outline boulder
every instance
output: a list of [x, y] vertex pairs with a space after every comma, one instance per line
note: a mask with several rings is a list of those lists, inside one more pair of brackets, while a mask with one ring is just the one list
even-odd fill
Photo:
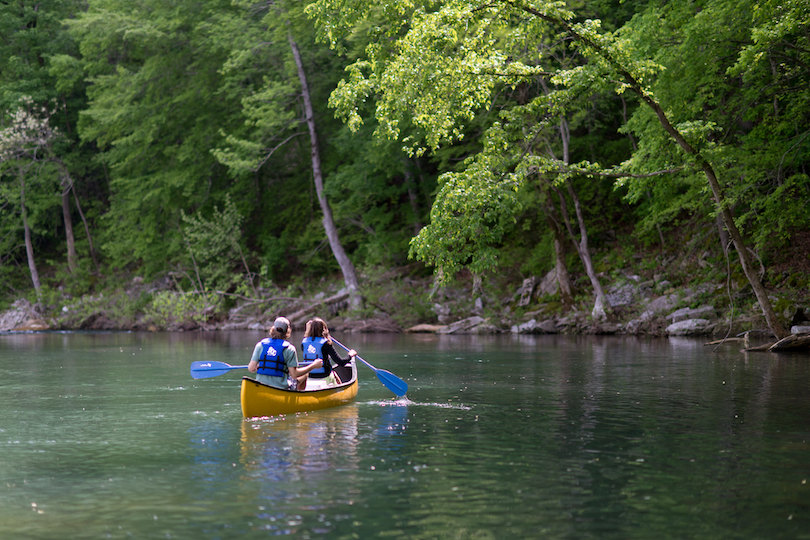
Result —
[[451, 311], [451, 307], [449, 305], [440, 303], [434, 303], [432, 307], [433, 311], [436, 315], [439, 322], [445, 325], [449, 320]]
[[38, 327], [45, 324], [46, 328], [36, 328], [39, 329], [47, 329], [47, 324], [43, 322], [37, 323], [34, 321], [41, 321], [40, 317], [33, 305], [28, 300], [20, 299], [13, 303], [10, 309], [0, 314], [0, 331], [33, 331], [29, 328]]
[[644, 321], [652, 319], [659, 314], [669, 310], [678, 302], [677, 296], [673, 294], [668, 295], [659, 296], [648, 303], [643, 313], [641, 314], [640, 319]]
[[543, 278], [540, 283], [536, 288], [536, 293], [539, 295], [554, 295], [558, 293], [559, 289], [559, 284], [557, 278], [557, 274], [556, 269], [548, 272]]
[[516, 334], [555, 334], [560, 332], [555, 321], [551, 319], [549, 319], [539, 322], [535, 319], [530, 320], [518, 325], [513, 325], [511, 328], [511, 333]]
[[627, 306], [633, 304], [637, 295], [637, 286], [633, 284], [627, 283], [617, 287], [611, 288], [607, 294], [607, 299], [611, 307], [618, 307]]
[[678, 336], [703, 335], [711, 333], [713, 325], [708, 319], [689, 319], [676, 322], [669, 325], [666, 329], [666, 334], [673, 336]]
[[705, 305], [698, 308], [681, 308], [668, 315], [667, 318], [672, 320], [672, 322], [677, 322], [692, 319], [698, 319], [708, 317], [714, 318], [716, 315], [715, 309], [711, 306]]
[[473, 331], [475, 328], [485, 323], [486, 321], [483, 317], [477, 316], [473, 316], [447, 325], [436, 333], [443, 334], [461, 334], [480, 333]]
[[12, 329], [12, 331], [17, 332], [42, 331], [47, 330], [51, 327], [44, 320], [37, 318], [29, 319]]
[[438, 333], [447, 326], [445, 325], [423, 324], [419, 324], [408, 328], [404, 331], [407, 333]]
[[532, 276], [523, 280], [521, 287], [518, 289], [517, 294], [519, 297], [518, 306], [524, 307], [530, 304], [532, 297], [537, 281], [536, 277]]

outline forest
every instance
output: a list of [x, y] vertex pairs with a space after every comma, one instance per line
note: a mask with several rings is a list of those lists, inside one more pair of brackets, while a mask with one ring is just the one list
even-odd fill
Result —
[[[504, 328], [538, 314], [577, 314], [605, 324], [622, 316], [614, 288], [624, 279], [666, 292], [689, 288], [703, 291], [684, 307], [712, 303], [725, 319], [742, 317], [779, 339], [790, 332], [791, 318], [810, 302], [810, 5], [806, 0], [566, 0], [431, 0], [0, 0], [0, 311], [25, 298], [52, 328], [135, 327], [209, 326], [224, 321], [317, 309], [352, 320], [389, 318], [397, 329], [478, 314]], [[534, 289], [534, 283], [550, 277], [551, 286]]]

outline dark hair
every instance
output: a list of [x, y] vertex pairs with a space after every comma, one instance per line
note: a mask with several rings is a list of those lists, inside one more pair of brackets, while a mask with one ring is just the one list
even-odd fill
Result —
[[326, 337], [328, 342], [331, 344], [331, 340], [326, 322], [319, 317], [314, 317], [306, 323], [305, 337]]

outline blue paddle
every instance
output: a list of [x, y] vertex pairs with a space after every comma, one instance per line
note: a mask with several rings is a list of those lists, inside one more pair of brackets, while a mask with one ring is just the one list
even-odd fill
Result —
[[237, 369], [247, 369], [248, 365], [232, 366], [224, 362], [212, 361], [196, 361], [191, 363], [190, 371], [191, 377], [195, 379], [199, 379], [215, 377], [223, 374], [229, 371]]
[[[356, 357], [368, 367], [373, 370], [382, 384], [396, 395], [400, 397], [405, 395], [408, 389], [407, 383], [389, 371], [376, 368], [358, 355]], [[348, 352], [348, 348], [333, 337], [332, 340]]]

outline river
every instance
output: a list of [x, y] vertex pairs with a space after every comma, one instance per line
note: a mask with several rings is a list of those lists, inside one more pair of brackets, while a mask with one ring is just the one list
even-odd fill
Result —
[[391, 371], [409, 383], [408, 396], [397, 400], [363, 364], [357, 401], [337, 408], [277, 418], [242, 419], [239, 400], [240, 369], [211, 379], [191, 380], [189, 363], [205, 359], [245, 365], [259, 334], [249, 332], [210, 333], [53, 333], [0, 335], [0, 538], [264, 538], [271, 535], [304, 538], [810, 538], [810, 358], [805, 354], [740, 353], [738, 343], [715, 348], [691, 339], [549, 336], [337, 335], [376, 367]]

